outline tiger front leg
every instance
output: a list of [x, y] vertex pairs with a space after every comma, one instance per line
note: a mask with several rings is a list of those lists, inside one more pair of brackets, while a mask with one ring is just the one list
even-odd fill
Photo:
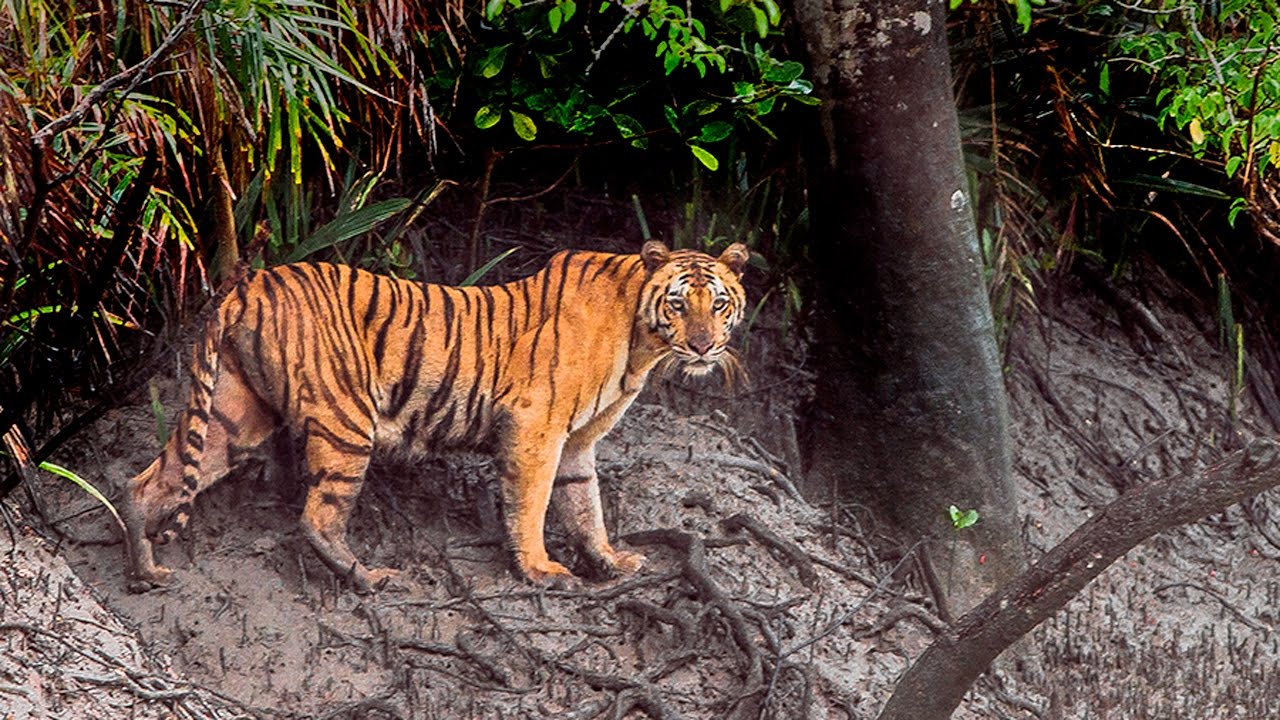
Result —
[[609, 574], [624, 575], [635, 573], [647, 560], [643, 554], [612, 548], [604, 522], [598, 476], [596, 468], [594, 443], [585, 446], [577, 445], [571, 437], [562, 454], [554, 485], [553, 502], [560, 522], [578, 543], [582, 550]]
[[574, 579], [573, 574], [563, 565], [550, 559], [545, 547], [545, 523], [561, 444], [548, 438], [545, 433], [515, 431], [508, 442], [509, 449], [502, 459], [501, 484], [505, 522], [509, 539], [519, 570], [527, 579], [540, 584], [571, 583]]

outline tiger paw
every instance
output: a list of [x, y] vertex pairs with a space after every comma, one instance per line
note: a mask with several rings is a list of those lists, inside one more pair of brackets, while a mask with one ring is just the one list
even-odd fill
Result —
[[646, 563], [647, 559], [645, 555], [639, 553], [628, 551], [615, 551], [612, 552], [611, 557], [607, 556], [604, 561], [611, 571], [623, 576], [632, 574], [637, 571]]
[[139, 570], [130, 574], [128, 578], [126, 587], [130, 593], [141, 594], [170, 583], [173, 573], [169, 568], [153, 564], [150, 568]]
[[577, 583], [577, 579], [563, 564], [550, 560], [529, 563], [521, 569], [527, 579], [536, 584], [555, 589], [572, 589]]
[[354, 571], [352, 575], [352, 581], [358, 594], [369, 594], [383, 590], [400, 588], [401, 571], [391, 568], [376, 568], [369, 570], [360, 568]]

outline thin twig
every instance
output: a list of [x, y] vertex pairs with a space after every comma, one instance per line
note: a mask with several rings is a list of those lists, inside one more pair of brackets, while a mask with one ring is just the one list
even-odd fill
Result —
[[1268, 634], [1272, 631], [1272, 627], [1259, 622], [1249, 616], [1229, 602], [1224, 596], [1209, 587], [1189, 582], [1170, 582], [1153, 589], [1152, 593], [1158, 596], [1163, 592], [1176, 588], [1185, 588], [1198, 590], [1216, 600], [1228, 611], [1244, 624], [1254, 630]]

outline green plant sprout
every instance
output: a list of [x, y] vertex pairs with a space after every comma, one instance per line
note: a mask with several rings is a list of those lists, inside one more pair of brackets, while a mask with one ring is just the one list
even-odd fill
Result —
[[966, 529], [976, 524], [979, 520], [979, 512], [975, 509], [960, 510], [955, 504], [949, 506], [948, 513], [953, 526], [957, 531]]

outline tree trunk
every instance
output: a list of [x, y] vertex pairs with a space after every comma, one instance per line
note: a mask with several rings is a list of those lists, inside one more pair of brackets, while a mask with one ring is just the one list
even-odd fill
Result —
[[[865, 502], [891, 521], [908, 541], [931, 536], [929, 555], [941, 588], [944, 614], [965, 612], [1024, 566], [1010, 468], [1007, 403], [961, 152], [945, 32], [946, 3], [942, 0], [799, 0], [797, 10], [808, 44], [816, 84], [824, 100], [823, 133], [808, 153], [813, 252], [818, 275], [810, 295], [819, 390], [803, 440], [809, 488]], [[952, 505], [980, 511], [978, 525], [957, 533], [946, 511]]]
[[901, 679], [878, 720], [940, 719], [950, 717], [975, 679], [1004, 650], [1067, 603], [1096, 576], [1140, 542], [1161, 531], [1205, 517], [1280, 484], [1280, 446], [1272, 439], [1256, 439], [1245, 449], [1194, 475], [1138, 487], [1110, 503], [1043, 556], [1034, 566], [982, 602], [933, 642]]

